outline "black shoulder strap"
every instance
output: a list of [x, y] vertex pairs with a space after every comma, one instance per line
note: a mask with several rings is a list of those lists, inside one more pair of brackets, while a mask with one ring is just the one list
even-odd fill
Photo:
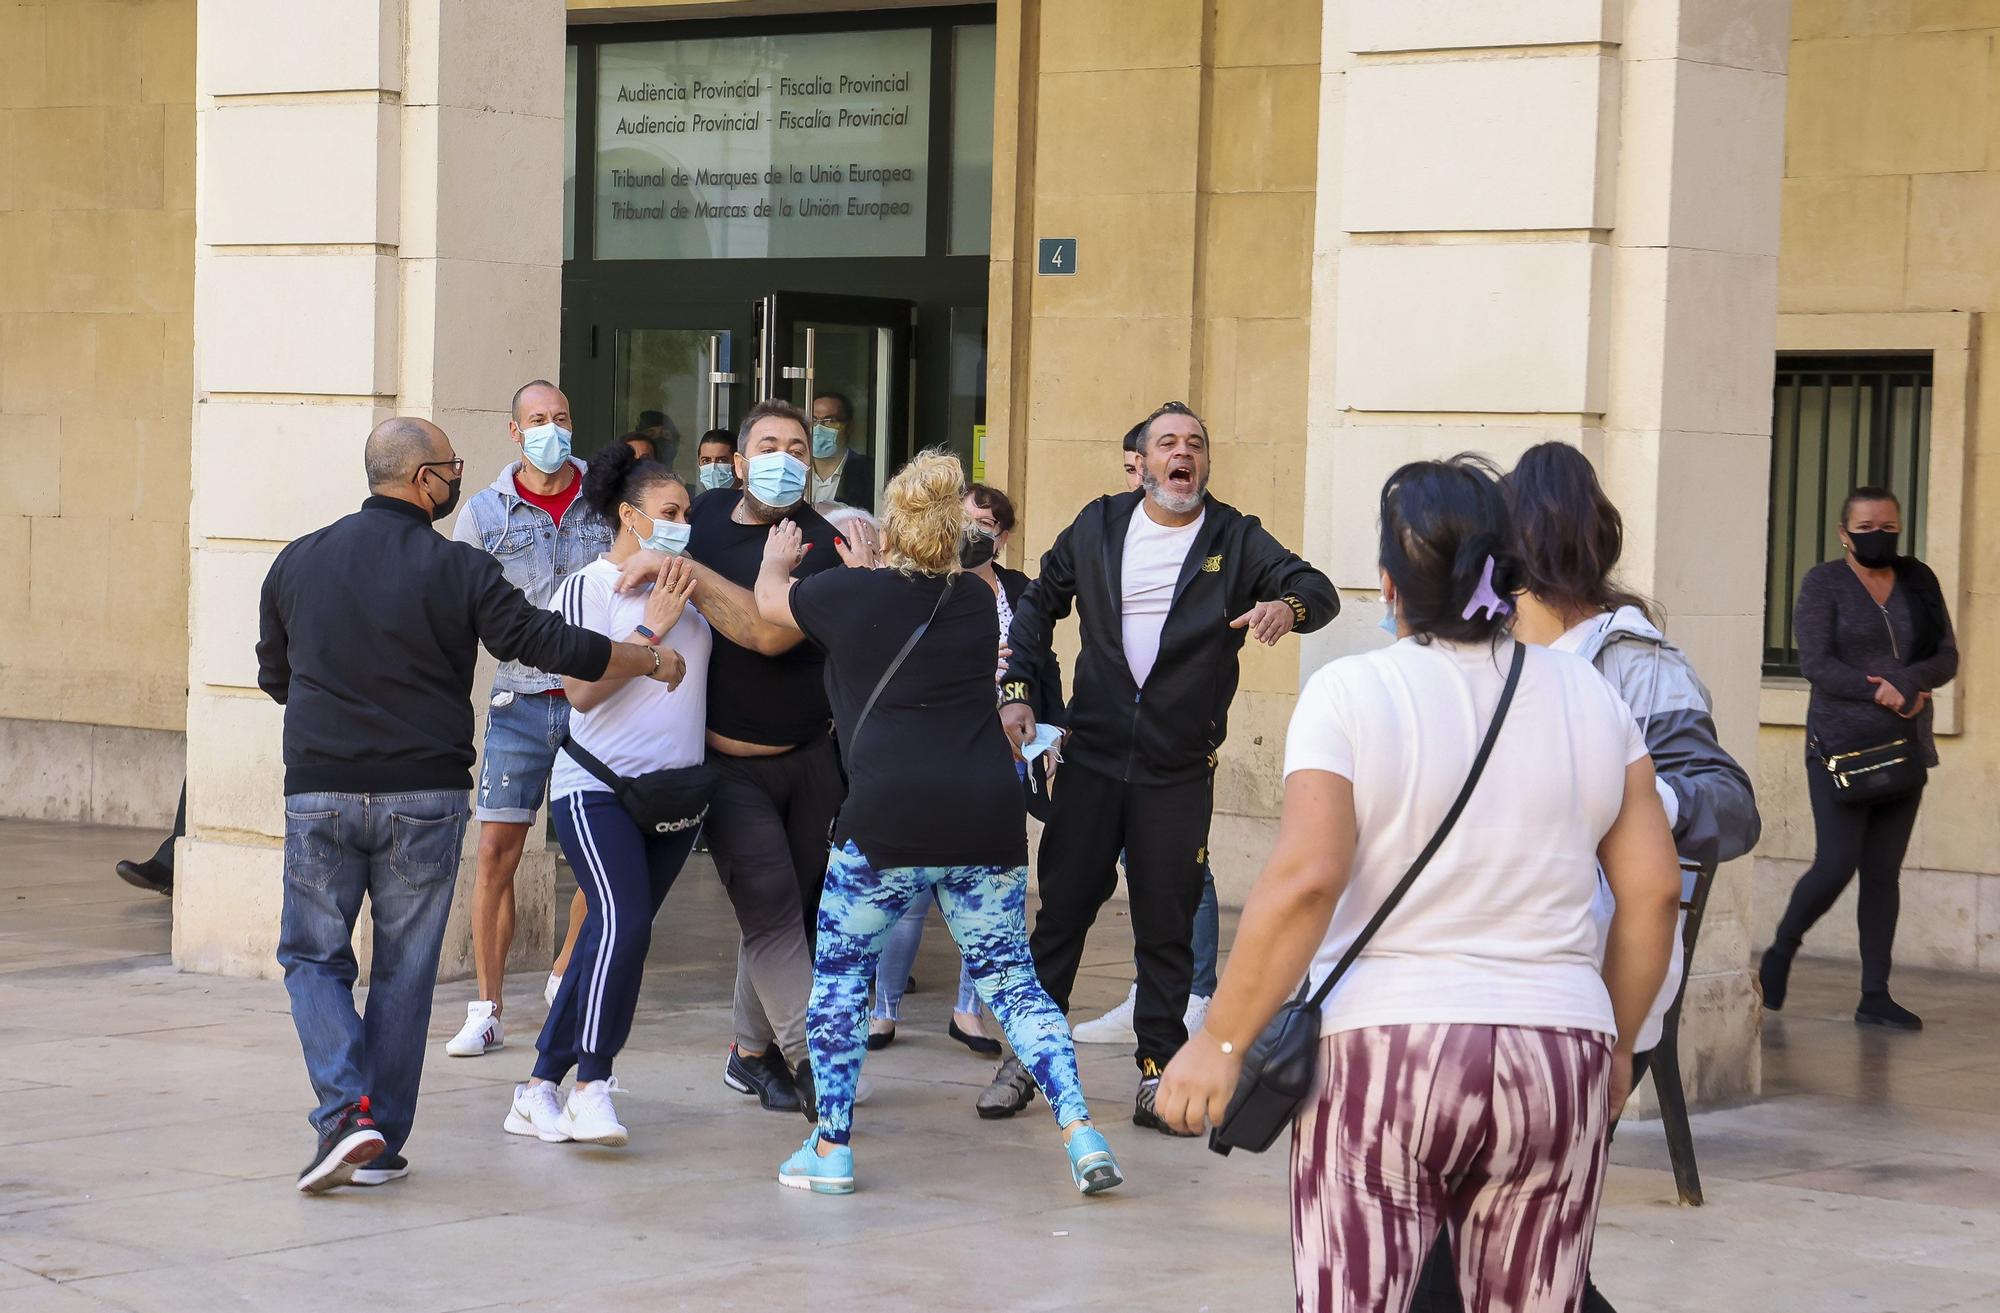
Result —
[[916, 629], [891, 661], [873, 688], [863, 707], [846, 744], [847, 754], [850, 759], [861, 731], [884, 689], [900, 668], [935, 619], [954, 584], [956, 576], [947, 575], [940, 595], [930, 614]]
[[1459, 794], [1429, 842], [1394, 889], [1354, 940], [1333, 970], [1311, 997], [1310, 1005], [1315, 1009], [1323, 1004], [1334, 985], [1341, 979], [1388, 917], [1395, 909], [1453, 829], [1482, 775], [1513, 700], [1524, 664], [1526, 644], [1515, 639], [1515, 649], [1509, 671], [1491, 723]]
[[567, 730], [561, 747], [584, 769], [614, 791], [619, 789], [624, 780], [598, 759], [582, 747]]

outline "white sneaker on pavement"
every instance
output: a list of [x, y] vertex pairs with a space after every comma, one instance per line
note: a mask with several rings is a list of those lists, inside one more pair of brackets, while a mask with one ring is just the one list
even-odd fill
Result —
[[552, 972], [548, 977], [544, 991], [545, 1002], [552, 1007], [554, 1003], [563, 977], [561, 974]]
[[563, 1105], [558, 1085], [552, 1082], [516, 1084], [510, 1109], [502, 1127], [509, 1134], [535, 1137], [546, 1143], [562, 1142], [570, 1138], [559, 1126]]
[[614, 1147], [624, 1146], [629, 1140], [628, 1130], [618, 1121], [611, 1097], [610, 1082], [596, 1081], [579, 1085], [573, 1090], [558, 1119], [558, 1127], [569, 1139], [579, 1142]]
[[1211, 1000], [1210, 996], [1190, 995], [1187, 1008], [1184, 1014], [1184, 1028], [1191, 1035], [1202, 1025]]
[[469, 1004], [467, 1020], [446, 1046], [447, 1055], [456, 1057], [479, 1056], [504, 1047], [504, 1031], [493, 1001], [478, 1000]]
[[1136, 1043], [1136, 1032], [1132, 1029], [1137, 987], [1135, 982], [1122, 1003], [1097, 1018], [1075, 1025], [1072, 1030], [1074, 1040], [1079, 1043], [1128, 1044]]

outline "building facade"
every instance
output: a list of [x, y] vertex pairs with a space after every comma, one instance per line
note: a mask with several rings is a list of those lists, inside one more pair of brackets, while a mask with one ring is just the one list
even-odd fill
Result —
[[[858, 450], [879, 480], [916, 446], [946, 444], [1019, 503], [1028, 566], [1087, 497], [1122, 486], [1116, 439], [1161, 399], [1189, 400], [1215, 433], [1215, 489], [1333, 574], [1349, 613], [1309, 643], [1250, 649], [1218, 780], [1214, 855], [1225, 896], [1241, 898], [1268, 844], [1280, 795], [1283, 730], [1302, 675], [1375, 636], [1375, 493], [1402, 460], [1475, 448], [1503, 459], [1550, 437], [1583, 447], [1628, 516], [1627, 583], [1657, 598], [1714, 692], [1725, 744], [1758, 767], [1766, 842], [1718, 882], [1689, 994], [1699, 1095], [1726, 1099], [1757, 1088], [1757, 1012], [1748, 968], [1812, 842], [1785, 613], [1797, 571], [1832, 552], [1826, 507], [1860, 470], [1899, 480], [1956, 612], [1967, 671], [1940, 704], [1944, 765], [1908, 861], [1903, 961], [2000, 971], [2000, 739], [1982, 738], [1981, 639], [2000, 623], [2000, 532], [1971, 512], [1996, 485], [1996, 428], [1981, 429], [1981, 315], [2000, 281], [1988, 220], [2000, 218], [2000, 122], [1988, 102], [2000, 9], [1975, 2], [1853, 6], [1806, 0], [1443, 0], [1008, 0], [992, 5], [507, 0], [43, 0], [0, 5], [0, 27], [26, 69], [0, 96], [8, 174], [0, 200], [0, 436], [18, 471], [0, 508], [0, 538], [26, 566], [0, 595], [0, 762], [8, 814], [163, 825], [186, 763], [190, 814], [175, 902], [175, 957], [188, 970], [271, 973], [278, 893], [278, 711], [254, 689], [255, 590], [275, 550], [359, 502], [361, 436], [388, 413], [425, 413], [451, 432], [476, 486], [507, 458], [506, 399], [528, 377], [561, 378], [586, 452], [664, 414], [691, 468], [695, 436], [766, 394], [847, 396]], [[553, 855], [523, 865], [521, 963], [547, 956]], [[1852, 953], [1851, 915], [1836, 912], [1808, 949]]]

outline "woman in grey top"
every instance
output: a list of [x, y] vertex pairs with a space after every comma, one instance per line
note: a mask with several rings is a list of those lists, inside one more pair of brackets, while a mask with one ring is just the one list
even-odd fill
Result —
[[1816, 832], [1815, 861], [1797, 883], [1759, 971], [1767, 1009], [1782, 1009], [1792, 960], [1804, 936], [1859, 871], [1858, 919], [1862, 965], [1862, 994], [1855, 1021], [1907, 1030], [1921, 1029], [1920, 1017], [1893, 1001], [1887, 988], [1899, 903], [1899, 871], [1921, 801], [1922, 788], [1901, 797], [1870, 803], [1852, 803], [1838, 795], [1823, 758], [1908, 735], [1930, 768], [1938, 762], [1932, 731], [1931, 692], [1955, 677], [1959, 658], [1943, 593], [1932, 571], [1916, 558], [1898, 555], [1900, 504], [1887, 489], [1863, 487], [1850, 494], [1843, 508], [1840, 535], [1846, 557], [1818, 565], [1803, 579], [1796, 607], [1795, 630], [1803, 673], [1812, 686], [1807, 723], [1807, 779]]

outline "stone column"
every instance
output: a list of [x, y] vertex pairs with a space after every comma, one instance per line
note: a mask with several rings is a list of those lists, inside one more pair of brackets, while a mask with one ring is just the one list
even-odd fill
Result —
[[[443, 425], [466, 460], [468, 491], [489, 479], [508, 452], [504, 417], [511, 390], [525, 378], [557, 374], [561, 247], [564, 5], [557, 0], [200, 0], [197, 99], [198, 178], [189, 738], [189, 832], [179, 856], [173, 942], [175, 962], [185, 970], [272, 976], [282, 880], [281, 711], [256, 688], [254, 651], [260, 583], [282, 545], [356, 508], [366, 493], [360, 458], [367, 431], [390, 413], [420, 414]], [[533, 851], [523, 863], [515, 966], [548, 961], [553, 854]], [[467, 970], [468, 855], [442, 969]]]
[[[1575, 443], [1594, 459], [1627, 520], [1624, 581], [1663, 603], [1670, 630], [1713, 689], [1724, 744], [1750, 766], [1755, 749], [1787, 8], [1782, 0], [1581, 0], [1527, 7], [1459, 0], [1416, 6], [1391, 0], [1328, 0], [1324, 15], [1311, 393], [1307, 544], [1355, 604], [1309, 646], [1305, 667], [1379, 644], [1375, 535], [1380, 486], [1403, 461], [1478, 449], [1504, 464], [1547, 439]], [[1719, 877], [1692, 977], [1683, 1034], [1691, 1096], [1715, 1100], [1756, 1091], [1758, 1012], [1749, 979], [1747, 863]]]

